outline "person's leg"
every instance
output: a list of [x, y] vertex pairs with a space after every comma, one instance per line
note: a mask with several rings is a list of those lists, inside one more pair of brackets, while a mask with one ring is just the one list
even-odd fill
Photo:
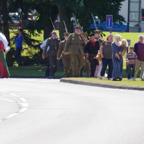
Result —
[[50, 76], [50, 62], [48, 57], [47, 61], [47, 65], [46, 76], [45, 74], [46, 77]]
[[83, 76], [84, 67], [82, 67], [80, 71], [80, 77], [84, 77]]
[[69, 55], [68, 62], [68, 68], [69, 72], [68, 70], [68, 76], [71, 77], [72, 75], [72, 68], [71, 59], [71, 55]]
[[112, 59], [109, 59], [108, 62], [108, 68], [109, 66], [108, 73], [108, 79], [111, 79], [112, 78], [113, 66]]
[[73, 54], [71, 55], [72, 65], [73, 73], [73, 77], [77, 77], [78, 65], [79, 64], [78, 61], [78, 55]]
[[134, 78], [135, 66], [135, 64], [133, 64], [132, 67], [132, 78]]
[[136, 79], [137, 75], [137, 74], [141, 66], [141, 60], [140, 62], [137, 58], [136, 63], [135, 72], [134, 76]]
[[144, 62], [141, 62], [141, 79], [143, 79], [144, 81]]
[[108, 62], [108, 60], [104, 58], [102, 60], [102, 66], [103, 64], [101, 72], [100, 76], [101, 74], [102, 78], [105, 74]]
[[84, 65], [85, 58], [84, 55], [80, 54], [78, 56], [78, 69], [77, 74], [79, 78], [80, 76], [80, 71]]
[[127, 69], [128, 79], [132, 78], [131, 77], [131, 65], [127, 65]]
[[51, 70], [50, 76], [54, 76], [54, 57], [53, 56], [49, 56], [50, 64], [50, 72]]
[[91, 77], [94, 77], [95, 69], [96, 69], [97, 61], [98, 60], [94, 59], [92, 60], [91, 73]]
[[63, 65], [64, 67], [64, 71], [65, 77], [68, 77], [69, 68], [68, 70], [69, 67], [68, 65], [69, 63], [69, 62], [67, 58], [62, 58]]
[[22, 48], [17, 48], [17, 53], [18, 65], [21, 66], [22, 66], [21, 57], [21, 52]]
[[[54, 74], [55, 74], [58, 69], [58, 63], [57, 56], [52, 57], [54, 58], [54, 67], [53, 65], [54, 70]], [[55, 75], [53, 75], [53, 76], [54, 76]]]
[[123, 67], [123, 57], [121, 55], [120, 60], [120, 65], [121, 75], [122, 77]]
[[17, 51], [17, 47], [15, 52], [14, 56], [15, 54], [15, 59], [18, 64], [18, 58], [17, 54], [18, 56]]

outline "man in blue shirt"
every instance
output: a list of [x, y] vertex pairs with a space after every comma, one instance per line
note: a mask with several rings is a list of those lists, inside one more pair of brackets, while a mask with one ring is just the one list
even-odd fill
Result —
[[22, 66], [21, 55], [22, 45], [24, 37], [23, 36], [23, 31], [24, 30], [20, 29], [18, 31], [18, 35], [19, 35], [15, 40], [15, 37], [13, 37], [13, 38], [15, 42], [16, 49], [15, 54], [15, 58], [19, 66]]

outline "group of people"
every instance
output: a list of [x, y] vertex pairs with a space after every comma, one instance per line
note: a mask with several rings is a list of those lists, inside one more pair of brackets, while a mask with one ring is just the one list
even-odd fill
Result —
[[[82, 77], [85, 70], [88, 77], [96, 77], [101, 79], [106, 78], [110, 80], [117, 81], [122, 81], [123, 63], [123, 57], [126, 53], [126, 58], [125, 60], [127, 64], [127, 69], [126, 69], [128, 76], [128, 80], [136, 80], [137, 74], [141, 67], [141, 79], [144, 80], [144, 39], [143, 35], [139, 35], [139, 40], [134, 46], [130, 46], [130, 49], [128, 53], [128, 44], [126, 39], [121, 39], [121, 35], [116, 35], [114, 36], [111, 32], [107, 37], [105, 41], [101, 36], [99, 30], [95, 30], [94, 33], [89, 34], [89, 41], [87, 33], [81, 32], [81, 27], [77, 25], [75, 29], [74, 33], [64, 33], [64, 40], [60, 41], [55, 31], [52, 32], [49, 38], [46, 39], [40, 46], [43, 51], [42, 58], [48, 60], [46, 73], [46, 77], [50, 79], [54, 77], [55, 73], [58, 69], [58, 61], [62, 58], [64, 69], [64, 77]], [[9, 49], [7, 40], [5, 36], [0, 32], [0, 76], [1, 78], [5, 77], [8, 78], [10, 74], [7, 66], [5, 54]], [[19, 66], [22, 66], [21, 57], [22, 44], [23, 40], [22, 29], [19, 29], [18, 32], [19, 36], [17, 38], [13, 38], [15, 42], [16, 47], [15, 56], [17, 62]], [[108, 72], [106, 71], [108, 66]]]
[[[46, 73], [46, 78], [53, 78], [55, 73], [58, 68], [58, 60], [62, 59], [63, 64], [64, 68], [64, 73], [65, 77], [82, 77], [84, 69], [86, 71], [87, 77], [97, 77], [101, 79], [103, 78], [107, 78], [114, 81], [122, 81], [123, 63], [123, 57], [127, 51], [126, 60], [127, 66], [128, 80], [135, 80], [140, 67], [141, 67], [141, 79], [144, 80], [144, 38], [141, 34], [138, 44], [137, 42], [134, 47], [130, 46], [130, 52], [128, 52], [128, 42], [124, 39], [121, 40], [121, 35], [116, 35], [114, 36], [111, 32], [107, 37], [105, 41], [101, 36], [99, 30], [95, 30], [94, 33], [89, 34], [89, 41], [85, 32], [81, 32], [81, 26], [75, 26], [75, 32], [70, 34], [68, 33], [64, 33], [64, 40], [60, 42], [55, 31], [52, 32], [50, 37], [44, 41], [44, 43], [40, 46], [43, 50], [42, 59], [48, 58], [48, 65]], [[108, 66], [108, 74], [105, 72]]]

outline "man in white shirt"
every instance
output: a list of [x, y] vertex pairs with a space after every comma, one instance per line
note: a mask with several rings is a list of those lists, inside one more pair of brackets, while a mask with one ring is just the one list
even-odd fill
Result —
[[[45, 73], [46, 78], [49, 78], [50, 74], [50, 62], [48, 57], [47, 60], [47, 66], [46, 75]], [[52, 37], [50, 37], [46, 39], [45, 40], [40, 46], [41, 49], [44, 50], [44, 48], [46, 45], [48, 39]], [[47, 52], [49, 48], [48, 46], [47, 50]], [[43, 56], [42, 58], [44, 59]], [[50, 35], [51, 35], [51, 34], [50, 33]]]

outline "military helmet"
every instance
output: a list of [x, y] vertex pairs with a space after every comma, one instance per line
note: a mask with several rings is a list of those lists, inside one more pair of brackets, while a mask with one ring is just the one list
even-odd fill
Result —
[[74, 28], [77, 29], [81, 29], [81, 26], [76, 25]]
[[98, 30], [98, 29], [93, 32], [99, 34], [100, 34], [101, 30]]

